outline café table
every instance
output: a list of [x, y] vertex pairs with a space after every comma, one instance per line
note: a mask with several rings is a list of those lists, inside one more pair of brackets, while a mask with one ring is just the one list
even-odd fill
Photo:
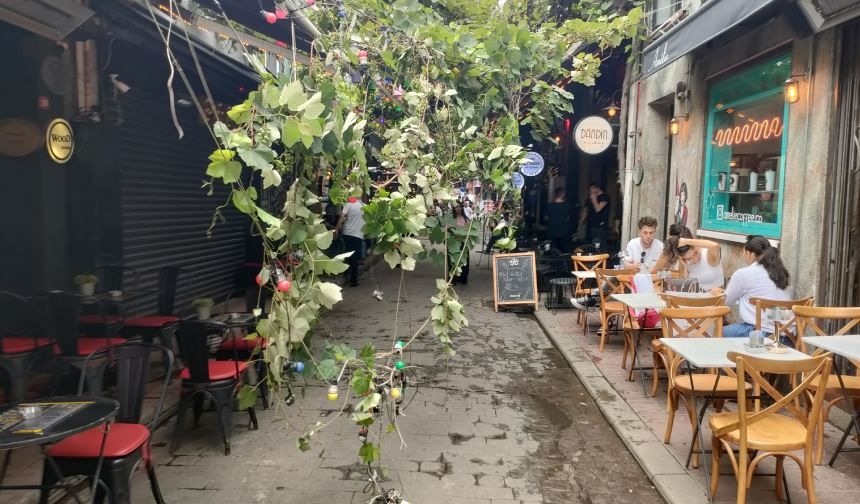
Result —
[[[684, 359], [685, 368], [690, 378], [694, 413], [698, 408], [698, 400], [695, 391], [691, 368], [704, 369], [714, 369], [718, 370], [711, 393], [704, 397], [703, 403], [696, 416], [696, 428], [693, 434], [693, 439], [699, 437], [699, 453], [706, 453], [702, 428], [702, 422], [708, 406], [713, 400], [719, 383], [720, 369], [733, 369], [737, 366], [727, 355], [729, 351], [761, 358], [786, 361], [806, 359], [807, 355], [792, 348], [787, 348], [785, 353], [772, 353], [767, 351], [755, 353], [750, 353], [744, 343], [748, 342], [748, 338], [659, 338], [665, 346]], [[702, 466], [705, 473], [705, 482], [710, 481], [707, 457], [702, 457]], [[688, 467], [694, 452], [695, 443], [691, 441], [685, 467]], [[713, 496], [708, 492], [709, 502], [713, 502]]]
[[[112, 399], [92, 396], [61, 396], [41, 399], [7, 406], [0, 409], [0, 451], [6, 452], [0, 474], [0, 490], [38, 490], [62, 487], [79, 504], [83, 504], [74, 489], [67, 483], [61, 483], [64, 477], [59, 467], [47, 451], [47, 446], [100, 425], [105, 425], [100, 454], [93, 477], [90, 502], [93, 503], [104, 459], [103, 452], [111, 422], [118, 412], [120, 403]], [[6, 470], [10, 464], [12, 451], [29, 446], [41, 446], [46, 462], [57, 477], [58, 485], [2, 485]], [[17, 412], [19, 407], [37, 406], [43, 409], [41, 415], [31, 420], [25, 420]]]
[[[844, 358], [839, 360], [839, 369], [837, 375], [843, 397], [847, 405], [853, 404], [846, 389], [842, 376], [846, 371], [847, 361], [860, 362], [860, 335], [843, 335], [839, 336], [806, 336], [802, 338], [803, 344], [814, 346]], [[860, 437], [860, 423], [857, 418], [860, 414], [860, 410], [856, 409], [851, 413], [851, 422], [844, 432], [828, 464], [831, 468], [840, 452], [855, 452], [860, 451], [858, 448], [844, 448], [845, 443], [852, 430], [852, 425]]]
[[[654, 310], [658, 312], [667, 305], [659, 293], [653, 292], [648, 293], [624, 293], [612, 294], [611, 298], [622, 303], [627, 307], [638, 313], [642, 310]], [[632, 345], [633, 355], [631, 373], [633, 369], [638, 370], [644, 394], [647, 394], [644, 378], [644, 370], [640, 362], [638, 368], [636, 365], [641, 337], [646, 328], [640, 326], [636, 334], [636, 338]], [[710, 294], [704, 293], [672, 292], [671, 295], [679, 297], [710, 297]]]

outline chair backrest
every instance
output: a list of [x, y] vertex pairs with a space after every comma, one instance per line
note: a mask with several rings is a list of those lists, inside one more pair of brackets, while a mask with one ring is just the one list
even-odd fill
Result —
[[700, 292], [701, 287], [697, 279], [693, 278], [673, 278], [666, 280], [665, 290], [668, 291], [693, 292]]
[[[158, 425], [158, 421], [169, 382], [172, 376], [174, 365], [174, 357], [172, 351], [162, 345], [140, 342], [128, 342], [101, 347], [88, 356], [83, 369], [89, 369], [90, 362], [108, 359], [112, 365], [103, 367], [104, 371], [111, 367], [117, 374], [117, 398], [120, 405], [116, 421], [126, 423], [140, 423], [146, 394], [146, 387], [149, 382], [150, 365], [153, 353], [159, 352], [164, 366], [164, 375], [154, 414], [149, 424], [153, 428]], [[78, 388], [78, 395], [84, 394], [87, 373], [81, 373]]]
[[170, 316], [175, 315], [175, 301], [178, 282], [180, 272], [185, 272], [182, 268], [171, 266], [160, 268], [158, 275], [158, 315]]
[[711, 296], [694, 296], [674, 295], [670, 292], [662, 294], [662, 296], [668, 308], [693, 308], [715, 306], [719, 306], [724, 305], [725, 297], [724, 295]]
[[79, 324], [78, 319], [81, 309], [81, 296], [72, 292], [54, 291], [47, 294], [45, 301], [45, 306], [47, 314], [47, 324], [49, 337], [59, 345], [61, 354], [65, 356], [78, 356], [77, 343], [79, 335]]
[[[800, 351], [806, 352], [806, 346], [803, 341], [803, 337], [809, 332], [816, 336], [845, 335], [860, 330], [860, 307], [820, 307], [795, 305], [792, 309], [794, 313], [797, 327], [797, 341]], [[835, 327], [842, 326], [833, 332], [821, 327], [824, 320]]]
[[[831, 372], [832, 360], [828, 354], [797, 360], [783, 360], [763, 358], [729, 351], [728, 358], [736, 363], [736, 373], [738, 377], [738, 421], [717, 430], [713, 434], [718, 437], [735, 430], [739, 430], [741, 451], [745, 453], [747, 446], [747, 429], [752, 425], [783, 410], [787, 412], [806, 427], [806, 443], [812, 444], [816, 423], [821, 421], [820, 415], [823, 401], [826, 391], [825, 385]], [[788, 394], [782, 394], [771, 384], [766, 375], [788, 375], [792, 377], [802, 374], [803, 378]], [[802, 395], [812, 396], [811, 407], [804, 409], [798, 408], [796, 400]], [[755, 398], [753, 412], [748, 412], [748, 393], [745, 386], [749, 381], [753, 384], [751, 399]], [[762, 410], [760, 399], [765, 394], [772, 398], [774, 402]]]
[[595, 268], [594, 270], [598, 285], [598, 290], [601, 301], [601, 308], [605, 307], [605, 302], [614, 294], [620, 294], [625, 292], [625, 286], [616, 279], [618, 275], [632, 276], [639, 272], [639, 268], [619, 269], [615, 269]]
[[[626, 274], [617, 274], [616, 278], [626, 291], [633, 292], [639, 292], [635, 285], [635, 281], [637, 274], [632, 275]], [[662, 292], [662, 280], [655, 274], [650, 274], [653, 288], [652, 292]]]
[[574, 271], [592, 271], [598, 268], [606, 268], [606, 264], [609, 257], [609, 254], [596, 254], [592, 255], [570, 255]]
[[[42, 334], [44, 330], [38, 310], [28, 298], [6, 291], [0, 293], [0, 342], [5, 337], [32, 338], [34, 342], [34, 349], [38, 339]], [[0, 353], [4, 345], [0, 343]]]
[[726, 306], [707, 306], [705, 307], [671, 308], [664, 308], [660, 313], [662, 321], [661, 325], [664, 338], [691, 337], [722, 337], [723, 321], [724, 317], [730, 313], [731, 309]]
[[[211, 381], [209, 374], [209, 353], [208, 336], [213, 333], [223, 333], [228, 329], [227, 325], [220, 322], [203, 320], [181, 320], [176, 334], [180, 355], [184, 363], [189, 368], [189, 382], [207, 382]], [[236, 374], [239, 375], [238, 361], [236, 361]]]
[[127, 287], [131, 289], [136, 288], [140, 282], [138, 269], [117, 263], [115, 264], [104, 264], [100, 265], [95, 268], [95, 273], [98, 278], [98, 282], [97, 287], [100, 292], [107, 292], [113, 290], [123, 290]]
[[[756, 307], [756, 323], [755, 321], [756, 330], [761, 330], [763, 318], [766, 314], [767, 310], [774, 308], [778, 308], [791, 311], [794, 306], [813, 306], [813, 298], [810, 296], [803, 298], [794, 300], [782, 301], [772, 300], [761, 298], [750, 298], [749, 302]], [[796, 317], [792, 316], [791, 320], [783, 322], [779, 327], [779, 336], [786, 336], [792, 343], [796, 344]]]

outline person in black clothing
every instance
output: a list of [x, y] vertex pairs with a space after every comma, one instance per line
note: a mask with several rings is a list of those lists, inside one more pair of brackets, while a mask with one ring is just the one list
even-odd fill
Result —
[[601, 249], [606, 248], [606, 234], [610, 211], [610, 200], [603, 190], [602, 183], [595, 181], [590, 184], [588, 196], [584, 204], [586, 211], [583, 219], [586, 224], [586, 239]]
[[547, 232], [546, 237], [552, 241], [552, 246], [562, 252], [568, 252], [570, 243], [570, 232], [569, 228], [570, 214], [570, 208], [565, 198], [564, 189], [560, 187], [556, 187], [554, 191], [554, 196], [552, 201], [548, 206], [547, 212], [545, 219], [547, 222]]

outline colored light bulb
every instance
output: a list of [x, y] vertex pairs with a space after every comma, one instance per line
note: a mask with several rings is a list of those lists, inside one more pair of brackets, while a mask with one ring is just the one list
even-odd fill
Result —
[[285, 10], [281, 8], [276, 8], [275, 10], [275, 14], [276, 18], [282, 20], [287, 18], [289, 13]]
[[396, 369], [401, 370], [405, 368], [406, 366], [406, 364], [402, 361], [397, 361], [395, 364]]
[[286, 292], [290, 290], [291, 284], [289, 280], [287, 279], [282, 279], [278, 281], [277, 285], [277, 289], [281, 292]]
[[332, 401], [336, 401], [338, 398], [338, 389], [337, 385], [331, 385], [328, 390], [327, 396], [328, 400]]
[[277, 21], [277, 17], [275, 13], [267, 11], [262, 11], [262, 15], [267, 23], [272, 24], [273, 24]]
[[402, 341], [397, 341], [395, 344], [395, 349], [402, 349], [405, 345], [406, 344]]
[[390, 394], [391, 398], [396, 399], [400, 397], [401, 396], [401, 392], [400, 388], [395, 387], [390, 390]]

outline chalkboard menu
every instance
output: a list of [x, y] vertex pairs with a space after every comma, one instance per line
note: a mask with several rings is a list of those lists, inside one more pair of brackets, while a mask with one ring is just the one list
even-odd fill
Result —
[[538, 305], [536, 273], [534, 252], [521, 252], [523, 253], [500, 254], [493, 255], [494, 306], [497, 312], [500, 305], [533, 304], [537, 310]]

